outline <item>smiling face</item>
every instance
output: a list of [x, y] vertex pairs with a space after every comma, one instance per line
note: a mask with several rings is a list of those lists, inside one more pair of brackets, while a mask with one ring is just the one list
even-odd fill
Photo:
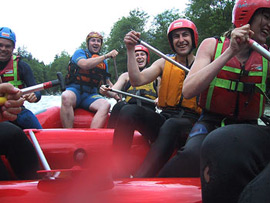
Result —
[[254, 15], [250, 24], [251, 26], [251, 30], [254, 31], [254, 34], [252, 38], [260, 44], [265, 44], [266, 40], [266, 38], [270, 36], [270, 9], [259, 9]]
[[88, 48], [91, 53], [95, 54], [99, 53], [100, 49], [101, 49], [102, 41], [100, 38], [90, 38], [88, 44]]
[[189, 29], [185, 28], [181, 28], [173, 31], [171, 37], [172, 35], [172, 43], [176, 52], [179, 56], [187, 56], [191, 51], [193, 47], [192, 46], [192, 35]]
[[145, 68], [145, 67], [147, 63], [147, 54], [143, 51], [136, 51], [135, 54], [136, 60], [139, 67], [141, 69]]
[[12, 41], [7, 39], [1, 38], [0, 39], [0, 60], [1, 62], [5, 62], [9, 60], [13, 53], [14, 47], [14, 45]]

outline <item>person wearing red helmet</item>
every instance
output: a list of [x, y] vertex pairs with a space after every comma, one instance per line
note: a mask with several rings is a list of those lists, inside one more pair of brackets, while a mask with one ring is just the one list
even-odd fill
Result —
[[[154, 177], [171, 156], [176, 148], [182, 146], [186, 140], [186, 135], [197, 120], [200, 113], [200, 109], [197, 105], [197, 97], [187, 100], [182, 97], [182, 85], [187, 73], [178, 67], [162, 58], [158, 59], [147, 69], [140, 71], [136, 63], [134, 51], [141, 34], [135, 31], [131, 31], [125, 35], [124, 41], [127, 49], [129, 78], [132, 86], [140, 86], [148, 83], [154, 81], [157, 77], [161, 76], [161, 84], [160, 82], [157, 106], [161, 109], [161, 113], [150, 111], [135, 105], [122, 108], [114, 131], [113, 146], [116, 162], [120, 164], [119, 168], [122, 167], [121, 163], [125, 162], [125, 156], [128, 156], [128, 150], [132, 142], [134, 131], [137, 130], [148, 140], [151, 145], [150, 151], [147, 154], [145, 159], [140, 167], [133, 176], [136, 177]], [[192, 51], [198, 44], [198, 33], [194, 23], [186, 19], [178, 19], [171, 23], [168, 29], [167, 36], [172, 49], [175, 53], [173, 59], [185, 66], [190, 68], [194, 61], [195, 57]], [[128, 168], [123, 172], [129, 174]]]
[[106, 59], [115, 57], [119, 54], [115, 49], [106, 54], [101, 56], [99, 53], [103, 43], [103, 37], [100, 33], [96, 32], [91, 32], [87, 35], [86, 40], [87, 50], [80, 49], [76, 50], [70, 60], [68, 69], [68, 73], [66, 76], [67, 89], [61, 94], [61, 111], [60, 116], [63, 127], [68, 128], [72, 128], [74, 119], [74, 108], [82, 108], [89, 111], [96, 112], [91, 123], [91, 128], [100, 128], [104, 127], [110, 108], [110, 104], [105, 98], [101, 96], [98, 92], [99, 87], [103, 84], [108, 84], [112, 86], [111, 82], [109, 78], [110, 74], [108, 72], [108, 65]]
[[[200, 94], [200, 104], [203, 109], [202, 117], [198, 120], [203, 127], [198, 129], [202, 131], [195, 136], [201, 141], [192, 147], [201, 148], [200, 161], [200, 169], [202, 188], [202, 196], [203, 202], [208, 203], [217, 202], [221, 203], [248, 202], [270, 202], [270, 197], [269, 193], [270, 189], [269, 179], [270, 177], [270, 130], [269, 126], [262, 126], [258, 125], [258, 118], [263, 117], [265, 100], [269, 99], [265, 96], [269, 67], [269, 61], [251, 48], [248, 41], [251, 39], [257, 42], [262, 46], [267, 47], [265, 44], [270, 35], [270, 4], [268, 0], [239, 0], [235, 2], [232, 14], [232, 21], [234, 28], [226, 33], [221, 39], [210, 38], [205, 39], [201, 44], [198, 50], [196, 59], [192, 68], [184, 83], [183, 90], [183, 94], [187, 98]], [[179, 165], [184, 163], [179, 161]]]
[[[158, 80], [152, 82], [138, 87], [131, 86], [129, 79], [128, 72], [124, 72], [126, 73], [121, 74], [119, 78], [115, 84], [110, 88], [118, 90], [122, 90], [127, 93], [134, 94], [154, 100], [157, 98], [157, 92]], [[155, 105], [150, 103], [146, 102], [127, 96], [124, 101], [120, 101], [121, 97], [117, 93], [109, 91], [109, 88], [105, 85], [100, 86], [100, 93], [108, 97], [115, 98], [118, 102], [114, 106], [111, 112], [109, 120], [106, 128], [114, 128], [116, 124], [118, 119], [119, 113], [123, 106], [128, 104], [133, 105], [133, 104], [137, 105], [141, 105], [155, 112]], [[140, 70], [141, 71], [145, 69], [150, 62], [150, 54], [148, 49], [144, 46], [140, 45], [136, 45], [135, 50], [136, 61]]]

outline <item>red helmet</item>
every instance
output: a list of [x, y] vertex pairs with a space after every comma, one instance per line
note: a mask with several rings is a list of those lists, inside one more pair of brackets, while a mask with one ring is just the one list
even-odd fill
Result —
[[141, 45], [136, 45], [135, 48], [135, 52], [138, 51], [142, 51], [146, 52], [147, 56], [147, 65], [150, 61], [150, 56], [149, 51], [145, 46]]
[[187, 28], [192, 30], [192, 34], [193, 40], [192, 38], [193, 44], [193, 48], [196, 48], [198, 44], [198, 33], [197, 29], [195, 25], [192, 21], [185, 19], [179, 19], [172, 22], [168, 28], [167, 34], [169, 42], [173, 51], [175, 51], [174, 46], [173, 48], [172, 41], [171, 32], [174, 30], [182, 28]]
[[235, 3], [232, 14], [232, 22], [236, 27], [240, 27], [244, 25], [249, 23], [250, 20], [254, 14], [257, 9], [262, 8], [270, 8], [270, 4], [269, 0], [237, 0]]
[[88, 43], [90, 39], [91, 38], [97, 38], [101, 39], [101, 45], [103, 42], [103, 37], [100, 33], [92, 31], [93, 32], [91, 32], [87, 35], [86, 40], [87, 45], [88, 47]]

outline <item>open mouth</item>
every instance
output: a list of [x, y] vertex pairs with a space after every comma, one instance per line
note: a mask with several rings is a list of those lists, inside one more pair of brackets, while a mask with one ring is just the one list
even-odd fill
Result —
[[139, 64], [143, 64], [144, 62], [144, 60], [137, 60], [138, 65]]
[[268, 35], [269, 37], [269, 30], [265, 29], [263, 29], [262, 28], [261, 33], [267, 37]]
[[184, 49], [188, 47], [188, 44], [180, 44], [182, 45], [178, 45], [176, 46], [180, 49]]

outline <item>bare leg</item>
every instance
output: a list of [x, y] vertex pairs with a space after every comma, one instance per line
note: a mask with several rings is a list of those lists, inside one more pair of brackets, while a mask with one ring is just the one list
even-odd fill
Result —
[[65, 128], [71, 128], [73, 127], [74, 117], [74, 109], [76, 102], [76, 95], [71, 91], [67, 90], [63, 92], [61, 98], [61, 109], [60, 114], [62, 125]]
[[89, 110], [92, 111], [96, 112], [91, 123], [90, 129], [91, 128], [103, 128], [105, 124], [108, 114], [108, 113], [110, 109], [110, 103], [105, 99], [99, 99], [95, 101], [89, 106]]

